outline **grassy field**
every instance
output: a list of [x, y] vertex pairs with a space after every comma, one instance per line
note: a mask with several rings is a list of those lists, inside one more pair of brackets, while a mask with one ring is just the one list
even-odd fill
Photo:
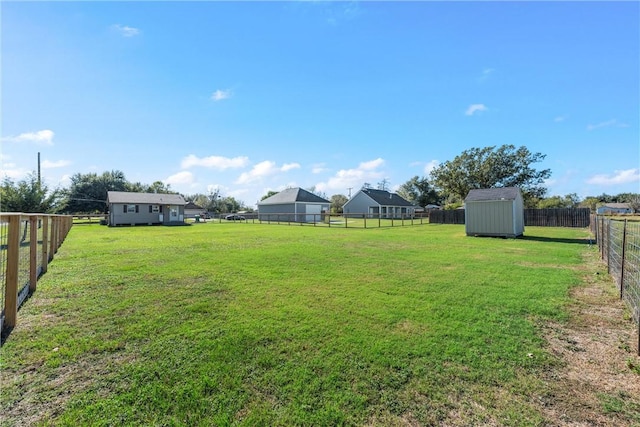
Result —
[[564, 322], [569, 288], [580, 282], [583, 251], [591, 251], [586, 230], [528, 227], [523, 239], [466, 238], [463, 225], [432, 225], [364, 230], [248, 224], [203, 223], [185, 227], [146, 227], [112, 228], [96, 225], [75, 225], [38, 286], [38, 290], [19, 312], [19, 324], [1, 350], [3, 424], [82, 425], [428, 425], [545, 425], [539, 405], [550, 392], [541, 376], [559, 364], [546, 348], [539, 326], [546, 321]]

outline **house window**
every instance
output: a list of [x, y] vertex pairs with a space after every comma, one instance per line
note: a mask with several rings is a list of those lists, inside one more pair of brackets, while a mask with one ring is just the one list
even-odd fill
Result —
[[124, 205], [124, 213], [136, 213], [140, 210], [139, 209], [138, 205]]
[[157, 205], [149, 205], [149, 213], [157, 213], [161, 212], [160, 207]]

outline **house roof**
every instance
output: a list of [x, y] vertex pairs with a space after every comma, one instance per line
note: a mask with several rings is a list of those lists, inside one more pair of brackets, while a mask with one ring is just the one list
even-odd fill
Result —
[[187, 202], [186, 206], [185, 204], [185, 209], [200, 210], [204, 209], [200, 206], [192, 202]]
[[605, 208], [624, 209], [631, 209], [631, 205], [628, 203], [608, 203], [598, 206], [598, 208]]
[[414, 205], [410, 202], [395, 193], [391, 193], [385, 190], [369, 189], [364, 189], [360, 190], [367, 195], [377, 203], [384, 206], [407, 206], [414, 207]]
[[475, 189], [470, 190], [466, 198], [465, 197], [465, 202], [474, 201], [483, 201], [506, 200], [514, 200], [520, 195], [521, 195], [519, 187], [501, 187], [499, 188]]
[[310, 192], [298, 187], [296, 188], [288, 188], [259, 202], [258, 205], [264, 205], [287, 204], [298, 202], [311, 203], [321, 203], [326, 204], [331, 202]]
[[108, 203], [132, 203], [130, 204], [139, 203], [143, 204], [182, 205], [186, 205], [186, 202], [183, 197], [179, 194], [149, 193], [126, 192], [112, 191], [108, 191], [107, 198]]

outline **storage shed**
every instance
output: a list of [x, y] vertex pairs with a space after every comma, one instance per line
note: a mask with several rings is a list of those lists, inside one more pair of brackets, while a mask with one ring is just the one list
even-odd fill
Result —
[[108, 222], [110, 226], [124, 225], [151, 225], [158, 224], [171, 225], [184, 224], [184, 209], [186, 202], [182, 196], [178, 194], [147, 193], [108, 191], [107, 196], [107, 201], [109, 208], [109, 220]]
[[516, 237], [524, 235], [524, 206], [523, 199], [520, 189], [516, 187], [504, 187], [502, 188], [476, 189], [471, 190], [465, 199], [465, 227], [467, 236], [482, 236]]
[[322, 222], [322, 213], [329, 212], [331, 202], [308, 191], [301, 188], [288, 188], [258, 203], [258, 207], [259, 219], [265, 221], [315, 222]]

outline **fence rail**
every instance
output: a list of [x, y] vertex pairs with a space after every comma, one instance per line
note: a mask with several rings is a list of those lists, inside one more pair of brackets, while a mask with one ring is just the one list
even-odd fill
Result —
[[640, 222], [609, 218], [598, 216], [592, 222], [592, 231], [596, 236], [602, 260], [607, 264], [609, 274], [613, 277], [620, 292], [620, 298], [625, 301], [631, 311], [633, 320], [638, 325], [638, 353], [640, 357]]
[[241, 219], [225, 220], [226, 213], [210, 219], [216, 222], [235, 222], [263, 224], [307, 226], [339, 228], [376, 228], [410, 226], [428, 224], [428, 217], [425, 215], [415, 215], [404, 214], [392, 216], [388, 216], [377, 214], [356, 213], [342, 214], [316, 213], [318, 214], [302, 213], [249, 213], [238, 215]]
[[31, 214], [15, 213], [0, 213], [0, 272], [2, 288], [0, 294], [2, 310], [0, 317], [0, 329], [3, 337], [16, 325], [18, 309], [27, 297], [36, 290], [36, 284], [39, 277], [47, 271], [47, 267], [68, 233], [72, 225], [72, 217], [64, 215]]
[[[578, 208], [576, 209], [524, 209], [524, 220], [525, 226], [571, 227], [588, 227], [590, 223], [590, 208]], [[457, 209], [455, 210], [432, 210], [429, 214], [429, 222], [433, 223], [450, 224], [465, 224], [465, 209]]]

